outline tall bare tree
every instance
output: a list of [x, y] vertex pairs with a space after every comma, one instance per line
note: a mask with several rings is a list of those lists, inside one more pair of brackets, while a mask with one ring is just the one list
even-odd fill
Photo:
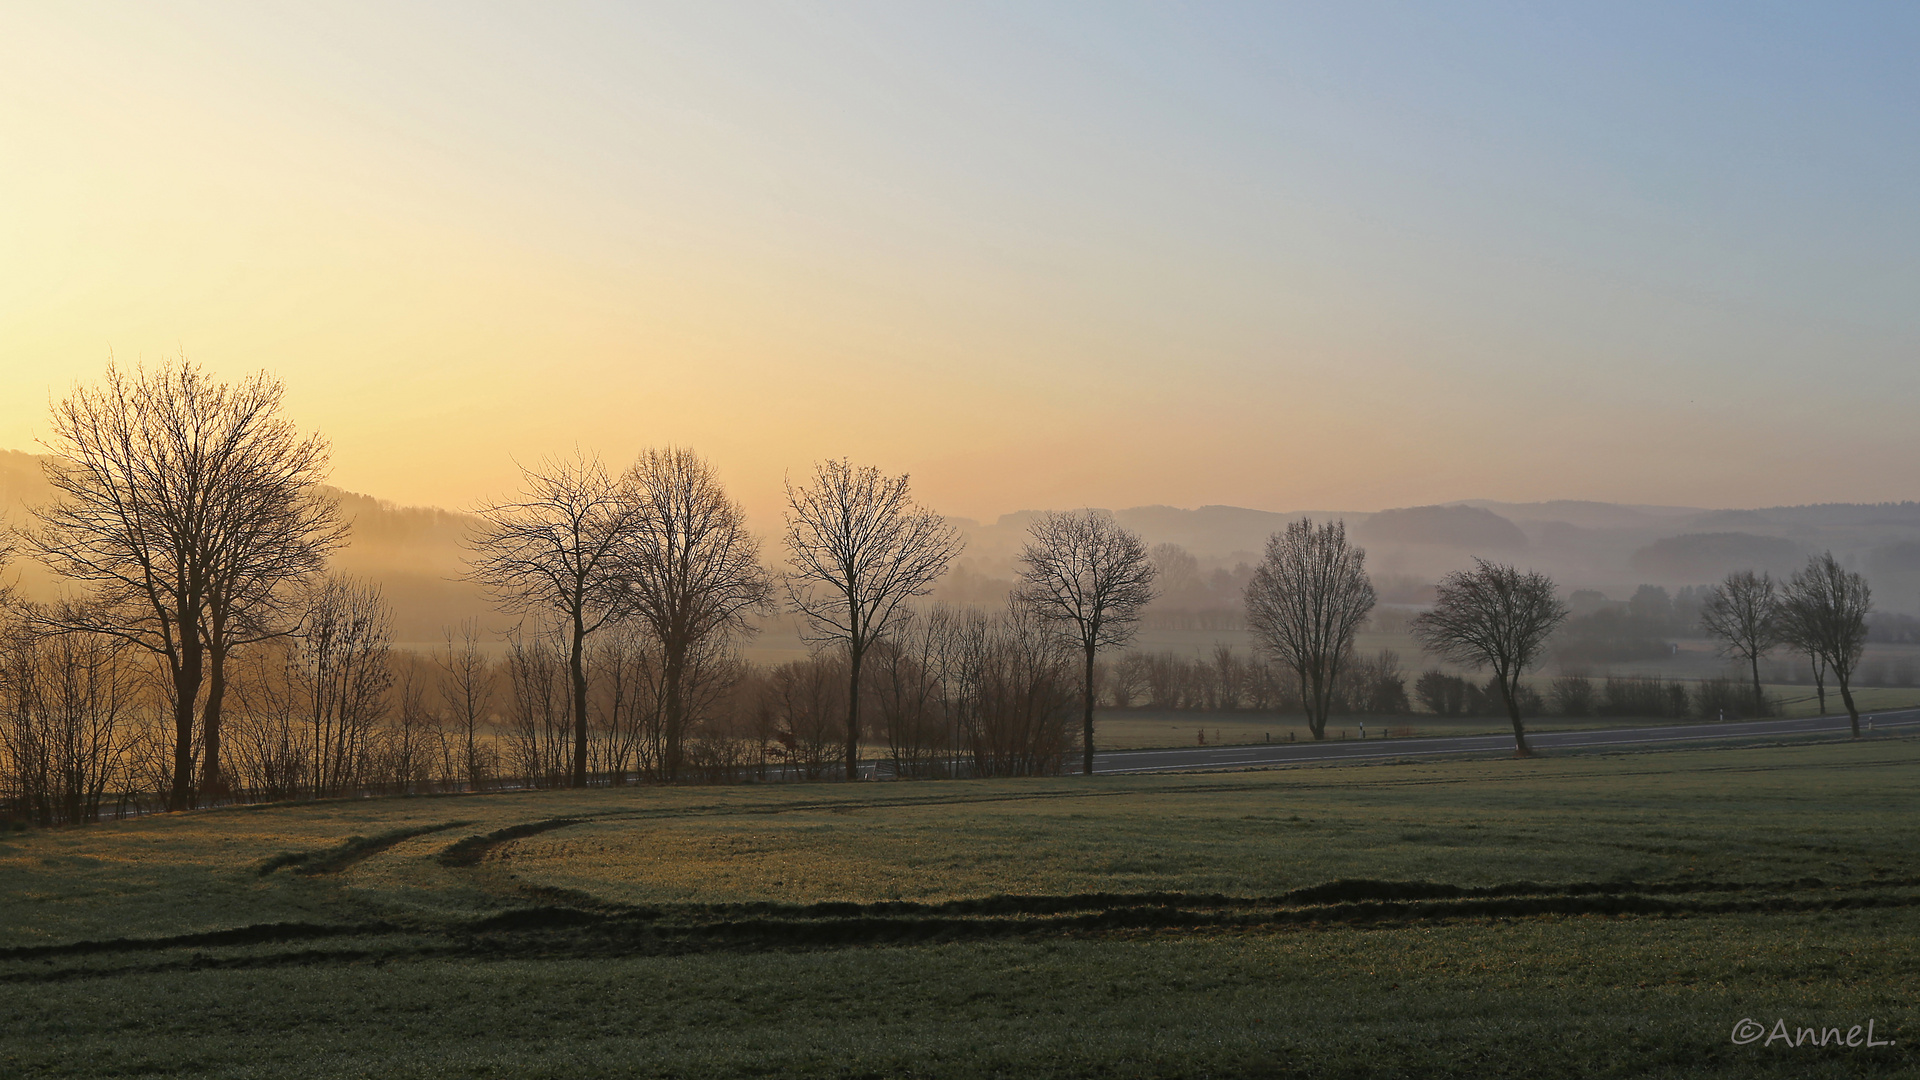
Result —
[[785, 581], [790, 608], [805, 618], [805, 633], [815, 644], [838, 643], [845, 645], [849, 663], [845, 767], [848, 780], [858, 778], [861, 668], [868, 650], [890, 630], [910, 598], [926, 594], [964, 546], [959, 531], [934, 512], [912, 501], [908, 476], [886, 477], [874, 466], [855, 467], [844, 459], [818, 464], [812, 487], [787, 486], [786, 542], [793, 571]]
[[1844, 569], [1829, 552], [1814, 558], [1789, 580], [1782, 605], [1782, 623], [1786, 639], [1810, 651], [1834, 675], [1851, 723], [1853, 738], [1860, 735], [1859, 711], [1851, 694], [1850, 680], [1863, 655], [1867, 633], [1866, 618], [1872, 607], [1870, 588], [1862, 575]]
[[588, 637], [619, 615], [623, 593], [624, 557], [637, 532], [639, 511], [596, 459], [577, 454], [573, 460], [551, 460], [536, 468], [522, 467], [524, 488], [518, 501], [487, 504], [472, 511], [480, 520], [466, 541], [472, 552], [467, 577], [489, 590], [501, 610], [510, 614], [535, 614], [558, 621], [568, 644], [569, 705], [572, 734], [572, 786], [587, 784], [588, 714], [585, 650]]
[[1317, 526], [1305, 516], [1269, 538], [1263, 560], [1245, 590], [1248, 626], [1263, 647], [1296, 675], [1312, 736], [1323, 739], [1341, 666], [1350, 658], [1354, 637], [1375, 604], [1375, 593], [1365, 571], [1365, 551], [1347, 540], [1342, 521], [1329, 521]]
[[1775, 583], [1769, 574], [1743, 570], [1733, 572], [1709, 590], [1701, 609], [1701, 625], [1718, 643], [1723, 655], [1746, 661], [1749, 665], [1752, 679], [1754, 708], [1759, 715], [1765, 715], [1766, 705], [1758, 670], [1758, 660], [1780, 643], [1780, 605]]
[[219, 740], [227, 661], [235, 646], [285, 631], [276, 598], [287, 586], [318, 571], [345, 531], [317, 488], [326, 468], [327, 446], [317, 435], [304, 437], [279, 413], [283, 383], [261, 372], [234, 385], [218, 383], [183, 358], [129, 377], [110, 364], [103, 387], [77, 389], [53, 409], [48, 476], [57, 501], [35, 511], [42, 524], [27, 534], [29, 546], [55, 572], [92, 586], [92, 603], [65, 609], [93, 613], [97, 620], [66, 628], [111, 633], [165, 659], [175, 734], [169, 806], [184, 809], [198, 800], [192, 751], [195, 708], [202, 703], [205, 760], [201, 787], [219, 789]]
[[1518, 757], [1532, 756], [1525, 738], [1519, 694], [1521, 676], [1538, 661], [1550, 637], [1567, 617], [1567, 608], [1557, 597], [1554, 582], [1544, 574], [1477, 559], [1475, 570], [1453, 572], [1439, 582], [1435, 605], [1412, 621], [1411, 631], [1425, 649], [1441, 657], [1472, 668], [1491, 666], [1514, 729]]
[[1100, 648], [1122, 646], [1133, 637], [1141, 612], [1153, 598], [1154, 568], [1143, 540], [1104, 512], [1087, 510], [1045, 514], [1035, 520], [1016, 564], [1021, 579], [1016, 601], [1077, 648], [1083, 661], [1082, 708], [1083, 773], [1093, 774], [1095, 737], [1094, 715], [1096, 654]]
[[772, 597], [772, 580], [760, 563], [757, 542], [747, 529], [744, 509], [729, 498], [711, 465], [688, 448], [646, 450], [623, 479], [637, 513], [621, 581], [623, 613], [636, 618], [655, 638], [661, 662], [663, 743], [661, 768], [666, 779], [677, 779], [682, 762], [688, 715], [687, 681], [699, 652], [753, 632], [750, 615], [768, 610]]

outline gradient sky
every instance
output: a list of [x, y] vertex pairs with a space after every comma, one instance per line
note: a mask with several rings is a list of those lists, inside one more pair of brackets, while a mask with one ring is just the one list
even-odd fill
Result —
[[49, 400], [106, 365], [185, 353], [224, 376], [266, 367], [287, 379], [292, 416], [333, 439], [337, 484], [404, 502], [459, 506], [513, 486], [514, 462], [583, 446], [619, 463], [647, 444], [687, 443], [709, 455], [762, 521], [776, 510], [782, 475], [829, 455], [908, 471], [931, 506], [978, 518], [1027, 507], [1156, 503], [1366, 509], [1468, 498], [1577, 498], [1715, 506], [1920, 499], [1920, 6], [1840, 5], [902, 4], [52, 4], [0, 1], [0, 446], [34, 450]]

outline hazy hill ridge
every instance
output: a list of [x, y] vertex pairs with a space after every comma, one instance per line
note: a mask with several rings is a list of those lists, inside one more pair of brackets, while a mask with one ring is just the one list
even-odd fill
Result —
[[[1315, 510], [1282, 512], [1218, 505], [1190, 509], [1153, 505], [1114, 510], [1115, 518], [1153, 543], [1179, 544], [1197, 558], [1206, 572], [1256, 561], [1267, 537], [1294, 518], [1341, 518], [1367, 549], [1375, 573], [1431, 580], [1480, 556], [1519, 562], [1551, 573], [1569, 589], [1591, 588], [1624, 598], [1641, 581], [1673, 586], [1709, 582], [1732, 568], [1751, 565], [1787, 573], [1809, 552], [1828, 549], [1871, 578], [1882, 610], [1920, 611], [1920, 502], [1809, 505], [1746, 509], [1711, 509], [1561, 500], [1534, 503], [1464, 500], [1444, 504], [1369, 512]], [[442, 627], [472, 615], [499, 622], [477, 589], [460, 579], [469, 514], [440, 508], [399, 505], [363, 494], [333, 489], [354, 529], [351, 542], [336, 560], [340, 571], [380, 581], [395, 609], [396, 637], [407, 641], [437, 641]], [[956, 580], [989, 589], [1006, 577], [1037, 510], [1023, 510], [986, 522], [954, 518], [968, 537], [968, 549]], [[40, 455], [0, 450], [0, 517], [11, 526], [28, 521], [30, 506], [51, 498]], [[11, 573], [30, 594], [46, 592], [55, 584], [29, 560], [19, 559]], [[772, 523], [757, 522], [763, 536], [776, 535]]]

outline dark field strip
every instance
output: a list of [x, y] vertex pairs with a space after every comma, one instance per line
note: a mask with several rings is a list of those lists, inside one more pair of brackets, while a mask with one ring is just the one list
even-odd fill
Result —
[[911, 902], [786, 904], [764, 903], [644, 907], [545, 905], [521, 908], [469, 920], [428, 923], [276, 923], [164, 938], [104, 940], [0, 949], [0, 983], [33, 983], [143, 972], [393, 962], [438, 958], [595, 958], [882, 947], [955, 941], [1268, 932], [1575, 917], [1678, 918], [1756, 913], [1781, 914], [1920, 907], [1920, 878], [1828, 882], [1812, 879], [1778, 882], [1586, 882], [1554, 886], [1525, 882], [1478, 888], [1419, 881], [1342, 880], [1266, 898], [1160, 893], [988, 897], [928, 904]]

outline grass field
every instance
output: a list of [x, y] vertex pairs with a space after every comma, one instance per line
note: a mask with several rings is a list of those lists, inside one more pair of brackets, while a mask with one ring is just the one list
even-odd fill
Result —
[[[1893, 1076], [1917, 1072], [1920, 878], [1920, 739], [1440, 763], [1321, 767], [1226, 775], [618, 790], [380, 800], [215, 811], [0, 838], [0, 1076], [1242, 1076]], [[1733, 1045], [1729, 1031], [1745, 1018], [1823, 1028], [1874, 1022], [1883, 1047]]]

